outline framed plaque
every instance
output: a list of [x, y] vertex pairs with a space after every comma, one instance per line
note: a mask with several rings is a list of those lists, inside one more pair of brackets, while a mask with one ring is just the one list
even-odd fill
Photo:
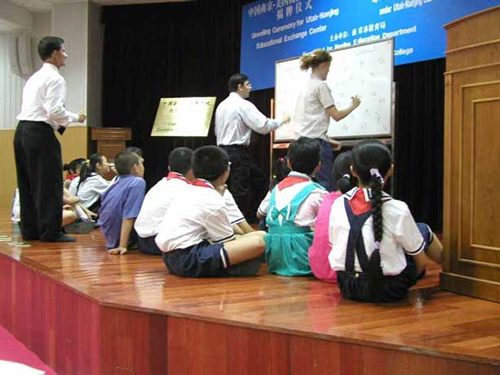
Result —
[[161, 98], [158, 108], [151, 136], [180, 137], [207, 137], [216, 99], [215, 97], [186, 97], [184, 98]]

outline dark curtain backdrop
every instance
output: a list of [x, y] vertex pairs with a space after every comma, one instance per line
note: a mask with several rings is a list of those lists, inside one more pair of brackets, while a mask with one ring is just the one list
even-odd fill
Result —
[[[227, 96], [226, 84], [229, 76], [239, 70], [241, 18], [241, 6], [249, 1], [242, 0], [197, 0], [196, 2], [104, 7], [103, 20], [105, 25], [103, 103], [103, 127], [129, 127], [133, 129], [133, 144], [144, 149], [146, 171], [145, 176], [149, 188], [166, 173], [168, 153], [175, 147], [184, 146], [195, 148], [207, 144], [215, 144], [212, 124], [208, 138], [180, 138], [150, 137], [159, 99], [163, 97], [204, 96], [217, 96], [217, 104]], [[397, 84], [395, 131], [395, 158], [396, 170], [393, 195], [407, 202], [417, 220], [426, 222], [440, 232], [442, 225], [443, 112], [444, 94], [443, 83], [444, 59], [395, 67], [395, 80]], [[251, 146], [256, 161], [265, 171], [269, 172], [269, 137], [255, 134]], [[273, 89], [254, 91], [250, 99], [264, 114], [269, 115]]]

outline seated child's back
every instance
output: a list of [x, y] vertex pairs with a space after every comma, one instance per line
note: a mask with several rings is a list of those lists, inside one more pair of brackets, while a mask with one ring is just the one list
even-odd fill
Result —
[[259, 257], [264, 250], [263, 232], [253, 232], [236, 239], [227, 212], [226, 204], [223, 195], [227, 179], [229, 175], [229, 158], [225, 151], [215, 146], [205, 146], [200, 148], [193, 153], [192, 164], [194, 174], [197, 178], [185, 189], [179, 194], [166, 212], [155, 240], [159, 248], [164, 252], [163, 257], [165, 263], [170, 272], [179, 276], [192, 277], [223, 276], [239, 275], [244, 276], [255, 274], [260, 267]]
[[115, 165], [120, 178], [102, 195], [102, 205], [100, 209], [99, 222], [101, 229], [107, 240], [107, 248], [112, 253], [125, 253], [130, 245], [129, 240], [133, 239], [135, 235], [133, 229], [133, 225], [139, 213], [144, 197], [146, 183], [143, 178], [144, 168], [142, 160], [137, 154], [130, 152], [122, 152], [116, 156]]
[[327, 193], [323, 187], [311, 180], [311, 176], [320, 168], [320, 145], [316, 140], [305, 137], [301, 137], [290, 145], [288, 152], [288, 161], [291, 171], [289, 175], [274, 188], [270, 196], [268, 207], [265, 210], [265, 201], [260, 208], [261, 212], [266, 213], [266, 222], [270, 232], [265, 236], [266, 244], [266, 256], [269, 272], [287, 276], [299, 276], [311, 274], [308, 257], [308, 249], [312, 243], [313, 235], [312, 231], [319, 207], [324, 197]]
[[315, 277], [321, 280], [329, 282], [336, 282], [337, 278], [336, 273], [331, 267], [328, 259], [331, 249], [331, 244], [329, 238], [329, 223], [331, 210], [332, 206], [336, 199], [354, 187], [356, 183], [355, 178], [351, 176], [350, 167], [352, 164], [351, 150], [340, 154], [336, 157], [333, 167], [333, 176], [340, 191], [334, 191], [326, 195], [318, 211], [318, 215], [316, 220], [313, 243], [309, 250], [309, 260], [312, 271]]
[[403, 298], [425, 268], [427, 257], [440, 263], [442, 246], [426, 224], [417, 225], [408, 207], [404, 202], [394, 199], [382, 190], [384, 183], [392, 174], [392, 156], [387, 147], [377, 140], [367, 140], [356, 145], [352, 152], [353, 165], [352, 170], [358, 181], [360, 187], [354, 188], [335, 201], [331, 210], [329, 226], [329, 236], [332, 246], [329, 258], [332, 268], [337, 271], [337, 281], [343, 297], [349, 299], [376, 302], [389, 302]]
[[159, 227], [172, 202], [179, 198], [183, 191], [188, 188], [190, 182], [194, 177], [192, 173], [191, 162], [192, 150], [184, 147], [180, 147], [173, 150], [169, 156], [169, 173], [164, 177], [147, 192], [138, 217], [134, 225], [134, 227], [139, 237], [138, 242], [139, 248], [142, 252], [150, 254], [161, 255], [162, 253], [156, 245], [154, 238], [158, 233]]

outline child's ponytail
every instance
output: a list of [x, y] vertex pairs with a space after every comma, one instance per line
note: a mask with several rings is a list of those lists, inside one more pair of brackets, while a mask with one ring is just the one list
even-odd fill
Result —
[[372, 194], [373, 222], [373, 227], [374, 235], [376, 246], [379, 250], [383, 234], [382, 199], [382, 190], [384, 182], [383, 178], [377, 168], [373, 168], [369, 170], [371, 175], [370, 186]]
[[353, 150], [353, 168], [362, 184], [371, 188], [371, 195], [373, 228], [375, 243], [375, 248], [370, 257], [368, 267], [370, 296], [370, 300], [376, 301], [382, 285], [383, 279], [383, 272], [381, 266], [380, 247], [383, 235], [382, 194], [382, 190], [384, 183], [383, 177], [390, 170], [392, 163], [392, 158], [389, 149], [379, 141], [375, 140], [367, 140], [355, 146]]
[[102, 163], [102, 155], [98, 153], [95, 153], [90, 156], [89, 160], [88, 160], [82, 164], [80, 172], [80, 178], [77, 187], [77, 192], [78, 192], [80, 185], [89, 177], [96, 171], [96, 167], [97, 163]]
[[337, 183], [338, 190], [343, 194], [347, 192], [356, 186], [357, 186], [357, 182], [355, 178], [351, 175], [352, 155], [352, 151], [347, 151], [341, 153], [336, 157], [333, 165], [333, 169], [332, 173], [333, 177]]

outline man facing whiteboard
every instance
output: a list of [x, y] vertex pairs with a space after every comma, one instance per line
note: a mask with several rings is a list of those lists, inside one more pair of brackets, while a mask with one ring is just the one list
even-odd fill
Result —
[[326, 82], [330, 67], [332, 58], [329, 52], [322, 49], [318, 49], [302, 56], [300, 61], [302, 70], [312, 69], [309, 79], [298, 97], [293, 120], [297, 137], [304, 136], [317, 139], [321, 142], [321, 159], [322, 165], [320, 171], [316, 174], [317, 181], [329, 191], [334, 190], [334, 183], [332, 180], [332, 171], [334, 158], [333, 150], [340, 150], [340, 143], [328, 137], [327, 134], [330, 117], [337, 121], [341, 120], [347, 116], [359, 106], [361, 102], [357, 96], [353, 96], [351, 105], [344, 109], [338, 109], [335, 104], [331, 91]]
[[252, 87], [246, 74], [232, 74], [228, 82], [229, 96], [217, 106], [215, 117], [215, 133], [217, 145], [227, 151], [231, 164], [231, 172], [228, 182], [228, 187], [243, 214], [250, 223], [255, 219], [256, 210], [267, 190], [268, 178], [262, 170], [254, 163], [247, 150], [250, 143], [252, 130], [260, 134], [267, 134], [276, 129], [289, 120], [281, 121], [268, 118], [257, 109], [254, 104], [245, 99], [249, 97]]

